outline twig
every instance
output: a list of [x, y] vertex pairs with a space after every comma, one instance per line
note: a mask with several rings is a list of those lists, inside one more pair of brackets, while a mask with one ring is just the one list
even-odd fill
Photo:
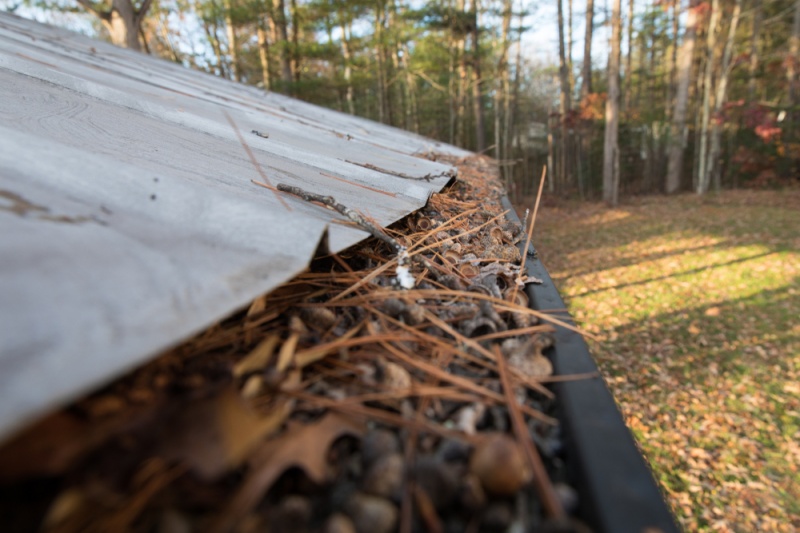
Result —
[[345, 160], [345, 162], [371, 170], [373, 170], [382, 173], [391, 175], [405, 179], [430, 182], [434, 179], [442, 177], [452, 177], [451, 172], [442, 172], [435, 175], [430, 173], [423, 176], [413, 176], [403, 173], [382, 168], [372, 164], [366, 163], [360, 163], [349, 160]]
[[382, 229], [366, 219], [361, 213], [340, 203], [333, 197], [310, 192], [298, 187], [282, 183], [277, 184], [277, 190], [295, 195], [308, 202], [317, 202], [333, 209], [343, 215], [376, 238], [383, 241], [391, 246], [398, 253], [405, 248], [397, 241], [385, 233]]
[[[239, 129], [227, 111], [223, 110], [224, 115], [234, 131], [238, 139], [256, 170], [267, 185], [271, 188], [271, 182], [259, 164], [249, 146], [244, 139]], [[276, 196], [281, 203], [287, 210], [292, 211], [289, 206], [281, 196], [275, 193]]]
[[556, 494], [540, 456], [530, 438], [521, 411], [514, 394], [504, 356], [500, 352], [499, 346], [495, 345], [494, 350], [498, 367], [498, 371], [507, 401], [507, 407], [514, 431], [527, 456], [534, 474], [533, 479], [535, 485], [543, 506], [548, 516], [555, 518], [561, 518], [565, 516], [564, 510]]
[[407, 248], [390, 236], [380, 227], [368, 219], [359, 212], [340, 203], [333, 197], [310, 192], [295, 186], [280, 183], [276, 186], [279, 191], [291, 193], [308, 202], [318, 202], [337, 211], [362, 229], [378, 239], [390, 245], [397, 253], [397, 263], [396, 272], [398, 285], [406, 290], [414, 287], [415, 281], [410, 272], [411, 260]]
[[542, 174], [533, 213], [527, 234], [525, 247], [524, 248], [525, 252], [523, 255], [520, 268], [520, 272], [524, 271], [525, 264], [527, 256], [527, 252], [530, 246], [534, 227], [537, 216], [547, 172], [547, 167], [543, 166]]

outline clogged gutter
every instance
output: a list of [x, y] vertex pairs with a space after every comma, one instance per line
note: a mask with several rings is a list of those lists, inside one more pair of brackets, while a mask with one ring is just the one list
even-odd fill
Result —
[[554, 377], [546, 350], [553, 344], [551, 318], [528, 308], [519, 248], [525, 237], [522, 227], [504, 217], [496, 168], [487, 158], [458, 160], [459, 180], [401, 226], [385, 229], [391, 240], [372, 238], [346, 253], [317, 257], [308, 271], [229, 318], [127, 376], [43, 420], [0, 449], [0, 514], [10, 518], [3, 530], [82, 531], [337, 532], [586, 531], [586, 527], [571, 518], [578, 492], [567, 484], [559, 425], [554, 417], [556, 399], [546, 383], [569, 376]]

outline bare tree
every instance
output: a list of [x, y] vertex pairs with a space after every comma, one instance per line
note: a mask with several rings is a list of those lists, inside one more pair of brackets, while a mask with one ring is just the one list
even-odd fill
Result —
[[800, 92], [800, 87], [798, 87], [798, 61], [800, 61], [800, 0], [795, 0], [792, 33], [790, 39], [790, 48], [789, 52], [790, 56], [787, 62], [787, 73], [789, 105], [792, 107], [792, 113], [793, 117], [798, 116], [794, 109], [797, 105], [798, 95]]
[[[631, 104], [632, 84], [633, 80], [632, 73], [632, 62], [634, 47], [633, 41], [634, 11], [634, 0], [629, 0], [627, 12], [627, 51], [625, 71], [625, 77], [624, 106], [626, 113], [629, 113]], [[643, 62], [643, 59], [640, 59], [640, 66]], [[638, 86], [641, 88], [641, 78]]]
[[481, 9], [479, 0], [471, 0], [471, 14], [474, 14], [474, 22], [471, 29], [472, 39], [472, 63], [473, 83], [472, 83], [475, 136], [476, 143], [475, 150], [482, 153], [485, 149], [485, 123], [484, 119], [482, 87], [483, 83], [480, 65], [481, 60], [480, 55], [480, 27], [481, 23], [480, 10]]
[[563, 5], [562, 7], [563, 0], [557, 0], [559, 44], [559, 75], [561, 91], [560, 94], [560, 138], [559, 169], [558, 173], [553, 181], [558, 182], [563, 186], [569, 181], [568, 159], [567, 155], [568, 149], [568, 134], [567, 119], [571, 109], [571, 90], [570, 86], [568, 65], [566, 57], [564, 28]]
[[270, 65], [271, 61], [270, 52], [270, 45], [266, 29], [266, 24], [265, 15], [262, 15], [257, 22], [256, 26], [258, 47], [262, 78], [263, 88], [268, 91], [271, 89], [271, 80]]
[[756, 76], [758, 69], [760, 57], [759, 56], [759, 42], [762, 19], [763, 15], [762, 4], [761, 0], [755, 0], [753, 7], [753, 14], [749, 63], [748, 98], [749, 103], [756, 100], [757, 77]]
[[707, 31], [706, 48], [705, 56], [706, 60], [703, 81], [703, 96], [701, 112], [700, 148], [698, 155], [698, 177], [696, 191], [699, 195], [705, 193], [709, 184], [707, 162], [708, 138], [710, 115], [710, 102], [713, 89], [713, 74], [715, 66], [714, 53], [716, 46], [718, 27], [721, 16], [720, 0], [712, 0], [711, 17]]
[[142, 50], [139, 36], [145, 16], [152, 4], [152, 0], [143, 0], [137, 7], [132, 0], [117, 0], [94, 2], [90, 0], [77, 0], [82, 7], [99, 18], [103, 25], [108, 31], [113, 44], [138, 51]]
[[[732, 67], [731, 62], [735, 36], [740, 16], [742, 0], [736, 0], [724, 49], [721, 67], [716, 89], [713, 114], [715, 119], [711, 130], [710, 147], [706, 167], [707, 176], [713, 176], [713, 182], [716, 190], [720, 189], [721, 172], [719, 161], [722, 127], [719, 116], [727, 98], [727, 91], [730, 74]], [[705, 185], [708, 186], [708, 177]]]
[[240, 80], [239, 58], [238, 55], [239, 47], [234, 19], [234, 8], [232, 0], [223, 0], [225, 16], [226, 33], [228, 48], [228, 54], [230, 58], [231, 78], [236, 81]]
[[273, 0], [273, 21], [274, 37], [273, 42], [277, 43], [279, 48], [281, 71], [281, 81], [288, 87], [293, 79], [290, 46], [288, 35], [286, 9], [284, 0]]
[[594, 9], [594, 0], [587, 0], [585, 24], [585, 30], [582, 83], [581, 90], [581, 96], [584, 100], [592, 91], [591, 82], [592, 70], [591, 72], [592, 62], [591, 58]]
[[688, 104], [689, 87], [691, 79], [692, 60], [696, 39], [696, 27], [699, 19], [698, 8], [699, 0], [690, 0], [683, 40], [679, 50], [677, 68], [677, 84], [670, 136], [670, 144], [665, 189], [668, 194], [676, 192], [680, 188], [686, 133], [686, 119]]
[[608, 62], [608, 98], [606, 102], [605, 117], [606, 121], [605, 134], [603, 168], [603, 200], [612, 206], [616, 206], [618, 202], [619, 184], [619, 157], [618, 136], [620, 85], [619, 77], [621, 44], [621, 0], [614, 0], [612, 12], [612, 28], [611, 49]]
[[665, 116], [668, 121], [670, 118], [674, 104], [676, 88], [675, 83], [675, 74], [677, 62], [677, 55], [679, 32], [680, 0], [672, 0], [672, 15], [671, 19], [672, 25], [672, 46], [668, 66], [668, 87], [665, 105]]

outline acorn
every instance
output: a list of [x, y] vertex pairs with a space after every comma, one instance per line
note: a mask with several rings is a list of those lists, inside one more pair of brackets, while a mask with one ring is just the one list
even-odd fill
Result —
[[396, 506], [388, 499], [356, 492], [344, 506], [344, 511], [351, 518], [357, 533], [391, 533], [395, 528], [399, 514]]
[[489, 230], [489, 234], [491, 238], [495, 243], [499, 243], [503, 242], [503, 229], [499, 226], [494, 226]]
[[405, 461], [403, 455], [399, 453], [392, 453], [378, 458], [367, 471], [362, 482], [362, 489], [365, 493], [386, 498], [392, 500], [399, 501], [402, 494], [402, 490], [405, 480]]
[[425, 232], [431, 230], [434, 226], [434, 222], [430, 218], [424, 217], [419, 217], [416, 221], [415, 227], [416, 231], [421, 232]]
[[498, 433], [490, 433], [478, 443], [470, 459], [469, 468], [470, 472], [478, 478], [486, 491], [491, 494], [499, 496], [508, 496], [516, 494], [521, 488], [532, 480], [532, 472], [522, 450], [516, 441], [506, 434]]
[[464, 277], [471, 278], [475, 277], [480, 274], [480, 270], [478, 266], [468, 262], [464, 262], [458, 267], [459, 273], [463, 275]]
[[458, 251], [451, 248], [447, 250], [442, 254], [444, 258], [452, 263], [456, 264], [462, 259], [462, 254]]
[[526, 293], [523, 289], [515, 287], [508, 287], [503, 293], [504, 299], [509, 302], [526, 308], [529, 306], [529, 299]]
[[345, 515], [340, 513], [334, 513], [327, 519], [323, 528], [323, 533], [356, 533], [355, 527], [351, 519]]
[[362, 440], [362, 444], [361, 457], [364, 468], [369, 468], [375, 461], [384, 456], [396, 453], [400, 451], [400, 444], [397, 436], [394, 432], [384, 429], [373, 429], [366, 434]]

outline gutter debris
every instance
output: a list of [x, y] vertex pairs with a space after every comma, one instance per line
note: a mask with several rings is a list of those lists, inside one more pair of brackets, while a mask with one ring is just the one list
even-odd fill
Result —
[[524, 229], [504, 215], [501, 205], [502, 190], [493, 161], [477, 156], [456, 161], [459, 179], [443, 194], [434, 194], [424, 209], [386, 230], [332, 199], [280, 184], [277, 189], [338, 210], [360, 226], [373, 226], [373, 238], [342, 253], [318, 257], [305, 272], [226, 319], [128, 375], [40, 421], [0, 447], [0, 515], [4, 516], [4, 531], [97, 532], [304, 532], [351, 533], [589, 531], [573, 517], [579, 492], [568, 484], [562, 438], [555, 415], [556, 399], [546, 383], [587, 376], [553, 376], [547, 350], [554, 343], [552, 317], [531, 309], [520, 285], [531, 282], [520, 269]]

